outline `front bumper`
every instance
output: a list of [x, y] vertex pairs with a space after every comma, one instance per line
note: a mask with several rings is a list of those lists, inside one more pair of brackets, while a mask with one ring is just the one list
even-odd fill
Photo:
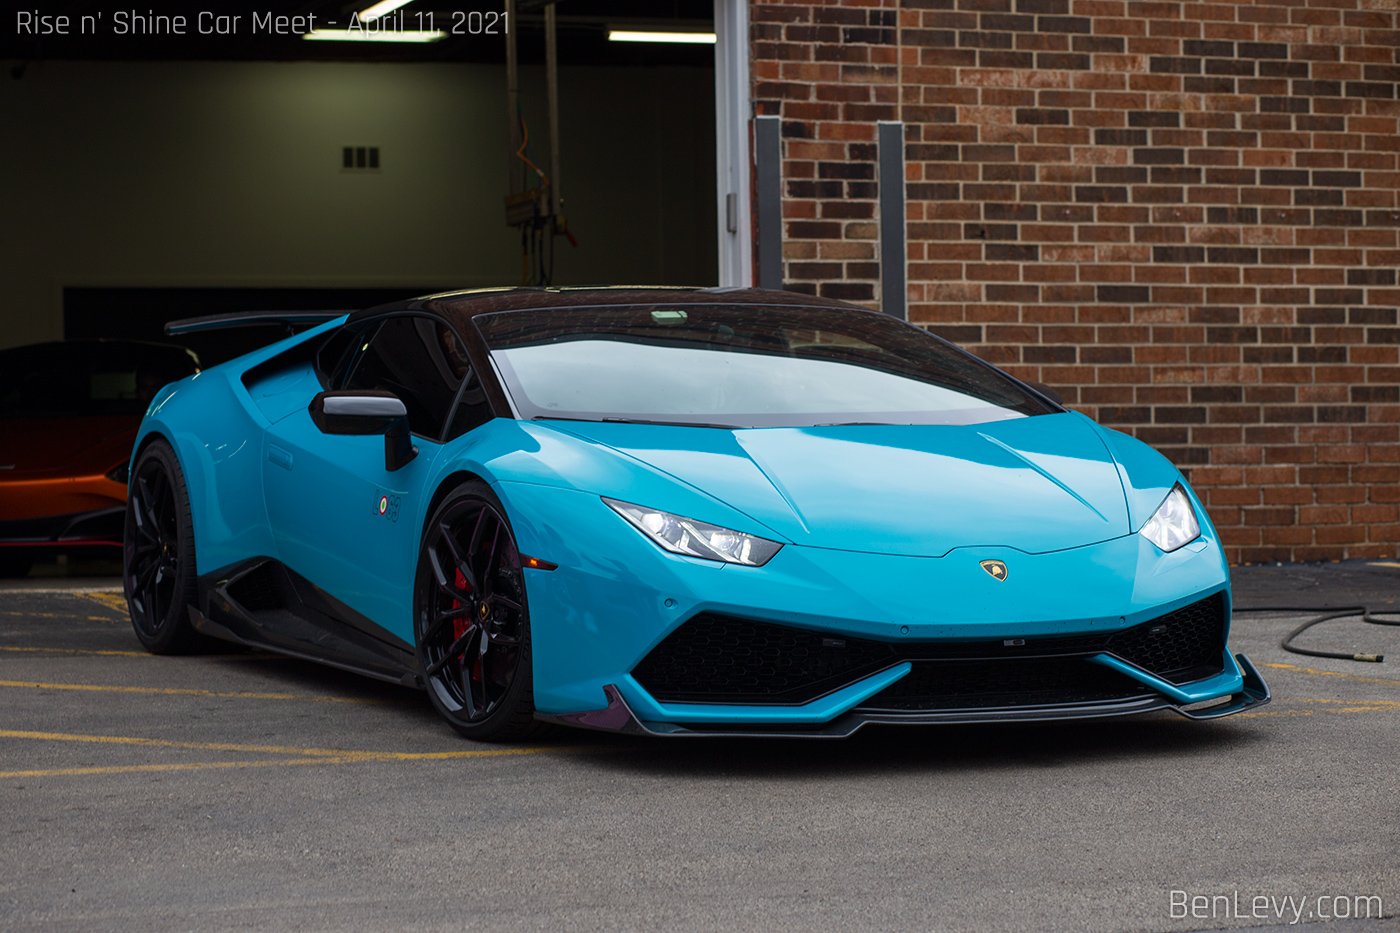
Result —
[[[707, 711], [703, 715], [728, 714], [730, 719], [710, 722], [649, 720], [639, 716], [617, 685], [608, 684], [604, 689], [609, 703], [604, 709], [565, 714], [536, 714], [540, 719], [574, 727], [639, 735], [674, 737], [715, 737], [719, 736], [845, 738], [870, 723], [900, 725], [1017, 722], [1102, 718], [1145, 713], [1167, 709], [1196, 720], [1213, 719], [1259, 708], [1271, 702], [1270, 690], [1246, 655], [1240, 654], [1228, 659], [1236, 671], [1237, 690], [1208, 705], [1175, 702], [1161, 693], [1098, 703], [947, 710], [900, 713], [862, 708], [859, 703], [833, 717], [805, 723], [793, 722], [776, 723], [738, 717], [734, 708]], [[653, 700], [649, 712], [658, 712], [666, 720], [678, 711], [663, 708]], [[908, 673], [907, 661], [899, 670], [888, 672], [894, 681]], [[1233, 677], [1227, 670], [1221, 677]]]
[[[542, 718], [579, 725], [684, 734], [848, 734], [865, 722], [965, 722], [1112, 716], [1170, 708], [1198, 718], [1241, 711], [1268, 699], [1256, 672], [1246, 688], [1247, 661], [1238, 663], [1225, 649], [1230, 606], [1228, 569], [1212, 529], [1176, 553], [1164, 554], [1136, 534], [1067, 550], [1033, 555], [1007, 546], [963, 547], [936, 558], [851, 552], [787, 545], [763, 568], [731, 566], [664, 553], [590, 494], [550, 487], [499, 482], [521, 550], [559, 565], [556, 571], [527, 570], [536, 708]], [[890, 657], [844, 668], [818, 688], [777, 697], [686, 695], [684, 691], [649, 690], [641, 665], [670, 635], [707, 613], [802, 631], [820, 641], [876, 643], [894, 648]], [[937, 664], [953, 656], [908, 653], [931, 646], [1029, 644], [1023, 655], [1045, 640], [1076, 643], [1044, 654], [1069, 655], [1093, 689], [987, 701], [984, 689], [960, 704], [886, 703], [908, 683], [936, 681]], [[1210, 664], [1185, 671], [1094, 645], [1211, 598], [1221, 604]], [[991, 559], [1006, 563], [1010, 574], [995, 579], [979, 565]], [[1197, 706], [1210, 700], [1221, 708], [1200, 713]], [[1038, 673], [1054, 679], [1064, 672], [1047, 669]]]

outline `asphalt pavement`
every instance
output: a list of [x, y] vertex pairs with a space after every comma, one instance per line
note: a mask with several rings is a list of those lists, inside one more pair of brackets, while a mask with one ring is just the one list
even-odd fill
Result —
[[[1287, 655], [1277, 642], [1306, 612], [1237, 613], [1230, 642], [1255, 660], [1276, 696], [1270, 707], [1216, 722], [1193, 722], [1171, 714], [1087, 723], [868, 729], [845, 741], [644, 740], [570, 731], [518, 748], [465, 742], [440, 723], [420, 694], [304, 663], [248, 651], [154, 658], [139, 648], [112, 578], [50, 577], [0, 586], [0, 928], [20, 930], [719, 930], [1116, 931], [1236, 928], [1399, 931], [1400, 888], [1400, 630], [1345, 620], [1323, 624], [1299, 640], [1304, 645], [1390, 655], [1381, 665]], [[1400, 562], [1240, 567], [1234, 576], [1237, 606], [1400, 606]]]

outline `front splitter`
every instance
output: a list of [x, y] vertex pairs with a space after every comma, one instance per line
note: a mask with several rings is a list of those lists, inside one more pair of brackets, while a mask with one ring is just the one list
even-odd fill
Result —
[[1139, 714], [1167, 709], [1196, 720], [1215, 719], [1255, 709], [1271, 702], [1271, 692], [1246, 655], [1238, 653], [1235, 657], [1244, 679], [1240, 692], [1208, 704], [1180, 704], [1158, 693], [1114, 701], [1046, 706], [1028, 706], [906, 712], [853, 709], [825, 723], [810, 725], [756, 724], [752, 725], [650, 722], [639, 719], [615, 685], [604, 686], [609, 705], [600, 710], [558, 714], [536, 713], [536, 718], [568, 726], [627, 734], [672, 737], [768, 737], [845, 738], [869, 724], [916, 725], [1053, 721], [1104, 718]]

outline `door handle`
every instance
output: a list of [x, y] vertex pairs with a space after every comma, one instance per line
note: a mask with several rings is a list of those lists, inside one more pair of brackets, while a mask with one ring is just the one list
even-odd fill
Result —
[[293, 457], [292, 453], [274, 445], [269, 445], [268, 452], [268, 457], [269, 461], [290, 471], [293, 464]]

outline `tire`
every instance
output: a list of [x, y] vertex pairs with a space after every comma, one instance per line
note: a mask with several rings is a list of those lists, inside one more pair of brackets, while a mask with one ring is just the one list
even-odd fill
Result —
[[195, 552], [190, 505], [183, 474], [173, 449], [164, 440], [155, 440], [142, 451], [132, 471], [125, 518], [123, 576], [124, 590], [136, 636], [145, 647], [154, 654], [181, 654], [197, 650], [204, 642], [190, 623], [188, 607], [194, 604], [196, 596]]
[[463, 736], [479, 741], [513, 741], [540, 734], [549, 727], [534, 719], [533, 688], [528, 607], [518, 549], [502, 504], [485, 483], [472, 481], [460, 485], [444, 498], [425, 527], [416, 576], [414, 604], [415, 636], [421, 675], [435, 709]]

